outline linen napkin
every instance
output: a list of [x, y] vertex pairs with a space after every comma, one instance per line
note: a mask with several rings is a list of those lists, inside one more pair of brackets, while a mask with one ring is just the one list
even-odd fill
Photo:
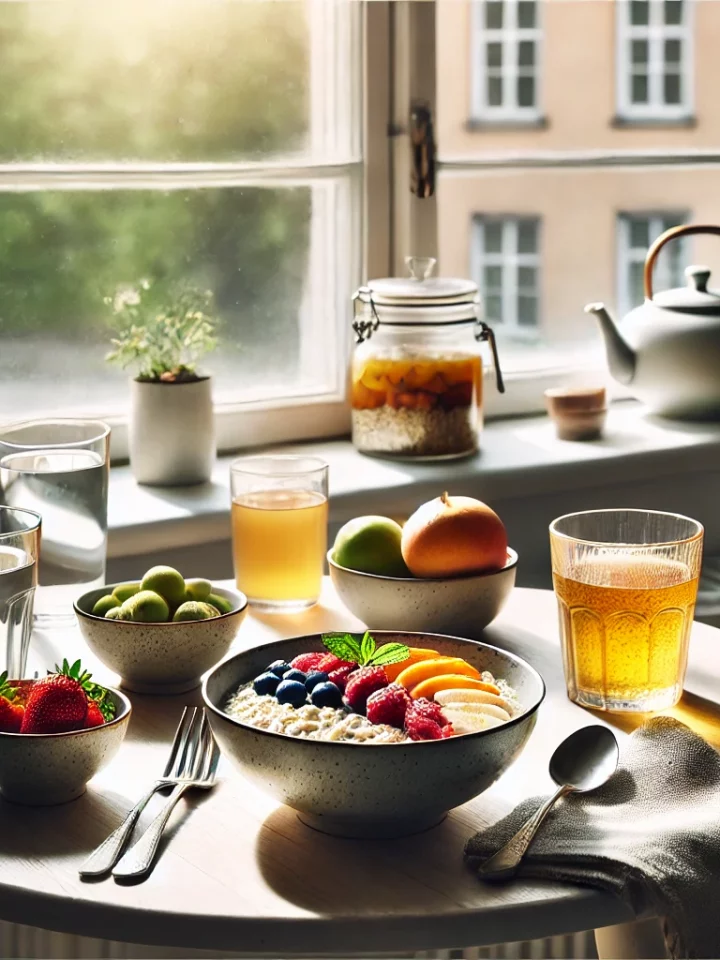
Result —
[[[540, 828], [518, 872], [521, 877], [568, 881], [593, 886], [620, 896], [638, 915], [649, 913], [661, 917], [667, 948], [673, 958], [720, 958], [720, 754], [682, 723], [667, 717], [656, 717], [630, 735], [622, 746], [618, 771], [606, 784], [591, 793], [571, 795], [560, 801]], [[467, 841], [465, 859], [474, 869], [503, 845], [542, 802], [542, 797], [524, 801], [510, 815]]]

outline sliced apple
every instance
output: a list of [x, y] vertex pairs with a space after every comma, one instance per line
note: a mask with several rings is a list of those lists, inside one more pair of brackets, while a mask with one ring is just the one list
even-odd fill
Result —
[[410, 656], [405, 660], [398, 663], [389, 665], [384, 668], [389, 682], [394, 682], [401, 673], [410, 666], [419, 662], [434, 660], [440, 657], [438, 651], [422, 648], [416, 648], [410, 647]]
[[450, 674], [458, 675], [479, 679], [480, 675], [479, 671], [461, 658], [439, 657], [434, 659], [422, 661], [407, 667], [396, 676], [396, 682], [410, 690], [417, 685], [433, 677]]
[[498, 688], [474, 677], [456, 673], [447, 673], [430, 677], [414, 686], [410, 690], [411, 697], [415, 699], [425, 698], [432, 699], [441, 690], [467, 688], [480, 690], [497, 695], [499, 692]]

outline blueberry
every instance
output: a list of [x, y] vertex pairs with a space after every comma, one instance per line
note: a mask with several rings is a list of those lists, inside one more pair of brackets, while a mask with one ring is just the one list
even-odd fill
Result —
[[302, 671], [292, 668], [282, 676], [284, 680], [289, 680], [296, 681], [300, 683], [304, 684], [306, 680], [306, 674]]
[[310, 693], [319, 684], [327, 681], [328, 677], [327, 673], [323, 671], [311, 671], [307, 676], [305, 683], [306, 688]]
[[302, 705], [306, 702], [307, 694], [304, 684], [294, 680], [283, 680], [278, 686], [276, 692], [276, 697], [279, 703], [284, 704], [289, 704], [294, 707], [298, 707]]
[[254, 692], [259, 695], [274, 695], [281, 679], [275, 674], [270, 672], [265, 672], [254, 680], [253, 685]]
[[341, 691], [337, 685], [331, 682], [321, 682], [312, 690], [311, 697], [312, 704], [318, 707], [340, 707], [342, 704], [342, 695]]
[[292, 669], [290, 664], [281, 660], [277, 660], [268, 666], [266, 672], [270, 672], [279, 677], [283, 677], [285, 673]]

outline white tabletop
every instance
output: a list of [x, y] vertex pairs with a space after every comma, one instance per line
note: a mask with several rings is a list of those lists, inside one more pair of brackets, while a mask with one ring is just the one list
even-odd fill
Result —
[[[500, 887], [482, 885], [462, 863], [463, 844], [474, 831], [496, 820], [526, 796], [550, 790], [547, 762], [555, 745], [573, 729], [602, 718], [574, 706], [566, 698], [561, 668], [554, 599], [550, 592], [517, 589], [497, 622], [487, 630], [487, 640], [525, 656], [543, 673], [549, 691], [534, 732], [520, 759], [488, 792], [455, 811], [441, 825], [424, 834], [395, 841], [350, 841], [318, 834], [300, 823], [294, 813], [248, 783], [223, 760], [220, 783], [210, 794], [191, 795], [177, 807], [160, 860], [146, 883], [122, 886], [111, 879], [83, 884], [76, 869], [89, 852], [112, 830], [160, 770], [184, 702], [200, 702], [199, 692], [169, 699], [133, 695], [134, 712], [126, 740], [112, 765], [92, 782], [85, 797], [59, 808], [32, 809], [0, 802], [0, 918], [66, 932], [141, 943], [265, 953], [358, 953], [468, 946], [535, 938], [618, 923], [633, 919], [627, 908], [614, 898], [589, 889], [520, 880]], [[720, 687], [720, 632], [698, 624], [694, 627], [687, 694], [674, 713], [716, 744], [720, 736], [720, 710], [712, 696]], [[362, 626], [340, 605], [327, 582], [319, 606], [293, 617], [248, 616], [235, 645], [241, 648], [288, 636]], [[114, 678], [83, 649], [79, 635], [66, 636], [58, 643], [57, 656], [81, 653], [100, 681]], [[630, 729], [634, 721], [623, 718], [623, 729]]]

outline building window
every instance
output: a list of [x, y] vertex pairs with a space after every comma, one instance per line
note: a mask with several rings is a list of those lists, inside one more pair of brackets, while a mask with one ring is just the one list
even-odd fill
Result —
[[489, 218], [478, 216], [474, 221], [472, 250], [473, 272], [483, 298], [486, 318], [499, 335], [512, 339], [534, 339], [537, 335], [540, 321], [539, 286], [539, 239], [540, 227], [538, 218], [515, 217]]
[[540, 0], [476, 0], [473, 9], [472, 71], [473, 79], [473, 116], [478, 119], [499, 120], [525, 120], [537, 118], [539, 101], [540, 47]]
[[[689, 221], [690, 216], [687, 212], [656, 214], [620, 214], [617, 221], [618, 239], [618, 309], [622, 314], [643, 303], [644, 297], [643, 268], [648, 249], [658, 236], [672, 227]], [[683, 286], [683, 272], [689, 261], [690, 253], [686, 236], [665, 245], [657, 260], [654, 269], [653, 288], [658, 291]]]
[[690, 21], [692, 0], [619, 0], [616, 4], [618, 23], [618, 111], [621, 117], [631, 119], [676, 119], [686, 117], [691, 113], [691, 75], [692, 57]]

